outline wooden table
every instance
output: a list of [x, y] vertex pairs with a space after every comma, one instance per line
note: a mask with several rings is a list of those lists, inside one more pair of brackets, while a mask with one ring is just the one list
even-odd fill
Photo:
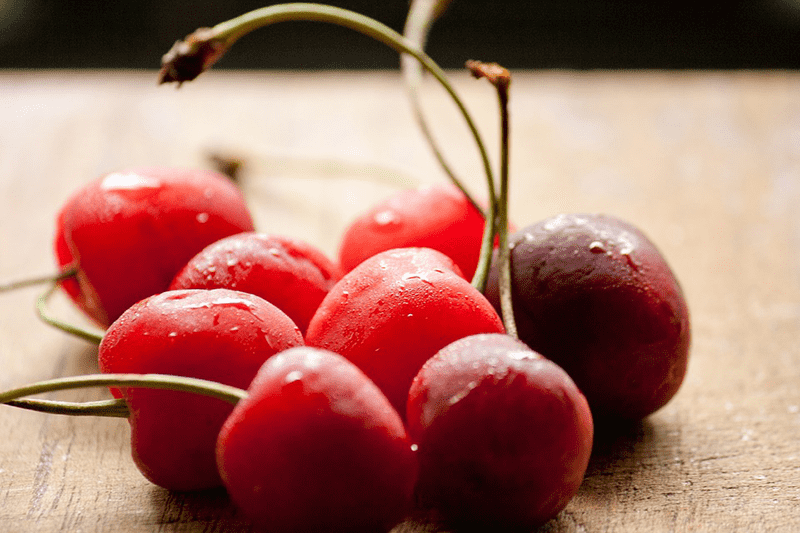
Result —
[[[638, 225], [661, 249], [684, 286], [693, 319], [693, 344], [688, 378], [674, 401], [645, 421], [598, 446], [580, 493], [544, 531], [800, 531], [800, 123], [800, 73], [519, 72], [512, 86], [512, 217], [519, 227], [559, 212], [584, 211], [613, 213]], [[335, 255], [338, 236], [352, 217], [395, 189], [445, 180], [413, 122], [402, 84], [395, 72], [359, 73], [213, 72], [179, 89], [155, 85], [155, 72], [0, 72], [0, 281], [53, 272], [51, 245], [55, 214], [70, 192], [101, 173], [137, 165], [208, 166], [209, 149], [244, 157], [243, 185], [261, 230], [298, 236]], [[177, 494], [153, 487], [131, 463], [128, 424], [118, 420], [62, 417], [0, 408], [0, 530], [8, 532], [142, 532], [249, 531], [248, 525], [221, 493]], [[48, 378], [96, 372], [96, 348], [40, 323], [32, 308], [40, 287], [0, 295], [0, 390]], [[449, 158], [474, 191], [482, 191], [480, 168], [473, 144], [443, 92], [433, 84], [424, 86], [424, 103]], [[498, 144], [496, 102], [489, 86], [458, 72], [451, 73], [492, 148]], [[53, 302], [53, 313], [80, 324], [84, 319], [61, 296]], [[59, 394], [60, 399], [86, 400], [108, 397], [104, 389]], [[411, 522], [398, 526], [403, 532], [425, 529]]]

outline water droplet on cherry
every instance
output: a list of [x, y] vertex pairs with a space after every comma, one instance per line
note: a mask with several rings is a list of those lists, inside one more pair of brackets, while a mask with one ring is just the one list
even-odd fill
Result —
[[107, 175], [103, 180], [100, 186], [103, 189], [109, 191], [139, 191], [154, 190], [162, 187], [162, 183], [159, 179], [138, 174], [132, 172], [126, 173], [118, 172]]
[[391, 229], [396, 227], [400, 224], [400, 220], [398, 216], [394, 211], [390, 210], [384, 210], [375, 214], [373, 218], [374, 223], [381, 229]]
[[589, 246], [589, 248], [590, 252], [598, 254], [605, 253], [606, 253], [606, 249], [603, 243], [599, 241], [593, 241]]
[[290, 383], [301, 380], [303, 378], [303, 374], [301, 371], [297, 370], [293, 370], [288, 373], [287, 374], [284, 379], [285, 383]]

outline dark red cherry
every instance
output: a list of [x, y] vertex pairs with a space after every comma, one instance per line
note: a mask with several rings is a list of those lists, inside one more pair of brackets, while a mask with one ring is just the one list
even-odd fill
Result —
[[[609, 216], [586, 214], [563, 214], [545, 220], [517, 232], [510, 237], [513, 305], [520, 339], [533, 349], [562, 366], [586, 395], [595, 417], [638, 419], [649, 415], [667, 403], [675, 394], [683, 381], [687, 368], [690, 339], [689, 311], [679, 283], [660, 252], [640, 230], [625, 221]], [[497, 278], [494, 268], [487, 289], [487, 297], [498, 307]]]
[[422, 507], [436, 509], [446, 522], [477, 527], [482, 531], [529, 530], [553, 517], [570, 501], [582, 482], [592, 448], [593, 422], [587, 401], [564, 370], [510, 336], [499, 334], [484, 334], [465, 337], [446, 346], [427, 362], [414, 379], [409, 395], [407, 419], [411, 436], [418, 445], [420, 471], [417, 492]]

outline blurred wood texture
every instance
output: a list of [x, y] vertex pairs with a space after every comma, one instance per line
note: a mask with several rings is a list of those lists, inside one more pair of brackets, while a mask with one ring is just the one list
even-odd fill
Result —
[[[541, 529], [548, 532], [663, 531], [800, 531], [800, 173], [800, 74], [793, 72], [522, 72], [514, 73], [511, 98], [511, 215], [518, 228], [559, 212], [607, 212], [634, 222], [660, 247], [684, 287], [693, 319], [693, 343], [688, 377], [675, 400], [647, 420], [598, 443], [581, 491], [561, 514]], [[209, 151], [243, 158], [243, 186], [261, 231], [295, 235], [335, 255], [339, 234], [354, 216], [395, 189], [445, 180], [414, 123], [404, 89], [397, 72], [212, 72], [180, 88], [157, 86], [154, 71], [6, 71], [0, 75], [0, 281], [53, 272], [52, 242], [56, 213], [72, 191], [101, 173], [139, 165], [209, 166]], [[221, 491], [198, 494], [172, 493], [148, 484], [131, 462], [128, 423], [118, 420], [52, 416], [0, 407], [0, 530], [7, 532], [218, 532], [251, 530]], [[97, 371], [96, 348], [41, 324], [32, 309], [41, 287], [0, 294], [0, 390], [44, 379]], [[430, 80], [423, 88], [424, 105], [449, 159], [477, 195], [483, 195], [482, 174], [474, 144], [444, 92]], [[496, 161], [498, 137], [497, 101], [490, 87], [460, 71], [450, 74], [475, 115]], [[52, 304], [55, 314], [81, 324], [83, 319], [60, 295]], [[107, 398], [107, 391], [98, 389], [47, 396], [77, 400]], [[408, 521], [398, 531], [434, 530], [434, 526]]]

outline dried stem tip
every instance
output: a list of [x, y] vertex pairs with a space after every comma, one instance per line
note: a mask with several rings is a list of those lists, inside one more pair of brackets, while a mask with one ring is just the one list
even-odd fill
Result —
[[162, 58], [162, 66], [159, 73], [159, 83], [179, 82], [191, 81], [214, 64], [227, 50], [229, 45], [221, 39], [217, 38], [215, 30], [208, 28], [200, 28], [188, 36], [182, 41], [177, 41], [173, 46]]
[[475, 60], [470, 60], [466, 62], [466, 66], [475, 78], [485, 78], [495, 86], [499, 88], [502, 86], [507, 89], [511, 81], [511, 75], [509, 70], [496, 63], [486, 63]]

